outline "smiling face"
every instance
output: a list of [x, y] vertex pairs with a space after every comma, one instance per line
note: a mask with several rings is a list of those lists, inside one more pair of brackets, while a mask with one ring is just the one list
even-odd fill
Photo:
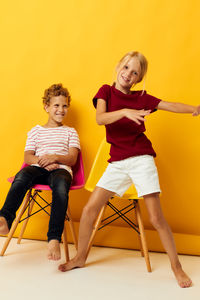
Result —
[[140, 81], [141, 73], [141, 68], [140, 63], [137, 57], [131, 57], [126, 63], [121, 65], [119, 68], [117, 75], [117, 78], [115, 87], [119, 90], [127, 94], [128, 93], [130, 92], [130, 88], [139, 81]]
[[66, 97], [62, 95], [58, 95], [60, 96], [55, 96], [51, 97], [49, 105], [45, 105], [45, 109], [49, 115], [49, 117], [48, 121], [46, 125], [48, 127], [56, 127], [64, 125], [62, 123], [64, 118], [67, 113], [68, 106], [68, 102]]

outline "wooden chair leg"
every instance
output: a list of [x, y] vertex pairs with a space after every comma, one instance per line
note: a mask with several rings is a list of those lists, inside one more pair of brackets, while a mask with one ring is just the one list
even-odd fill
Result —
[[[141, 256], [144, 257], [144, 253], [143, 246], [141, 240], [141, 235], [139, 234], [137, 234], [140, 246]], [[135, 211], [134, 209], [135, 213], [136, 223], [138, 225], [137, 213], [136, 212], [137, 207], [138, 203], [138, 200], [135, 200]]]
[[15, 231], [24, 212], [26, 208], [28, 202], [30, 198], [31, 192], [30, 190], [27, 194], [27, 195], [21, 206], [20, 210], [15, 220], [14, 221], [7, 238], [5, 242], [1, 251], [0, 256], [3, 256], [10, 242], [11, 238], [12, 238]]
[[78, 242], [74, 226], [72, 219], [71, 213], [69, 205], [68, 204], [67, 216], [68, 214], [70, 229], [72, 234], [73, 240], [77, 251], [78, 247]]
[[67, 233], [66, 222], [64, 223], [63, 238], [63, 242], [65, 254], [66, 260], [66, 262], [69, 261], [69, 252], [68, 248]]
[[142, 247], [146, 264], [148, 272], [152, 272], [149, 258], [149, 255], [147, 245], [145, 234], [143, 222], [141, 217], [141, 213], [139, 204], [138, 202], [135, 209], [136, 212], [136, 216], [139, 228], [141, 240]]
[[105, 210], [107, 206], [107, 205], [108, 204], [104, 205], [100, 211], [100, 212], [94, 225], [92, 233], [88, 244], [87, 254], [86, 258], [87, 257], [92, 246], [93, 241], [95, 236], [100, 224], [104, 214]]
[[30, 205], [27, 212], [27, 220], [26, 218], [23, 222], [23, 225], [21, 229], [20, 234], [17, 241], [17, 244], [20, 244], [21, 240], [23, 237], [24, 232], [26, 228], [27, 224], [29, 220], [29, 214], [31, 214], [33, 207], [35, 202], [34, 201], [36, 195], [36, 191], [35, 193], [32, 200], [31, 199]]

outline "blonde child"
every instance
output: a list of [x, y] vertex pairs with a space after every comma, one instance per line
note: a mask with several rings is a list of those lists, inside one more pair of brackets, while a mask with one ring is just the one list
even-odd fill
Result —
[[28, 189], [33, 185], [38, 183], [43, 184], [48, 184], [52, 190], [52, 203], [48, 234], [48, 257], [51, 261], [60, 259], [60, 244], [68, 202], [68, 193], [72, 179], [72, 171], [71, 167], [76, 163], [77, 157], [80, 147], [79, 138], [76, 129], [63, 125], [63, 120], [67, 113], [70, 102], [70, 96], [68, 90], [60, 84], [54, 84], [45, 90], [43, 100], [44, 108], [48, 115], [48, 121], [44, 126], [37, 125], [30, 130], [26, 143], [24, 155], [24, 162], [29, 165], [18, 172], [15, 177], [4, 204], [0, 212], [0, 234], [4, 235], [8, 233], [15, 218], [16, 212], [21, 204], [24, 197]]
[[160, 189], [157, 171], [154, 161], [155, 153], [150, 142], [145, 135], [145, 127], [144, 125], [145, 117], [155, 110], [159, 109], [177, 113], [191, 113], [194, 117], [200, 114], [200, 106], [197, 107], [179, 103], [175, 103], [163, 101], [148, 94], [144, 91], [132, 91], [131, 88], [141, 81], [146, 73], [147, 69], [147, 60], [140, 52], [128, 52], [120, 61], [117, 67], [117, 76], [116, 81], [112, 86], [104, 85], [100, 88], [93, 100], [94, 105], [96, 108], [96, 120], [99, 125], [105, 125], [106, 129], [107, 142], [111, 144], [109, 164], [105, 172], [99, 181], [83, 211], [80, 223], [78, 250], [77, 254], [74, 259], [65, 264], [59, 266], [60, 271], [66, 271], [78, 267], [83, 267], [85, 264], [88, 244], [95, 220], [103, 205], [115, 194], [122, 196], [131, 184], [133, 182], [137, 190], [139, 197], [143, 196], [148, 211], [151, 222], [159, 234], [164, 247], [169, 257], [172, 269], [178, 282], [181, 287], [188, 287], [192, 285], [190, 278], [184, 272], [178, 257], [172, 233], [162, 213], [159, 196]]

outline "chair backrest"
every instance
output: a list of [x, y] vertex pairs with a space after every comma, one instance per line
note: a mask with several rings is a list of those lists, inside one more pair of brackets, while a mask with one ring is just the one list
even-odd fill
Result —
[[[101, 143], [99, 147], [95, 158], [89, 175], [87, 181], [85, 185], [85, 189], [91, 192], [93, 191], [98, 181], [102, 175], [106, 168], [108, 164], [107, 160], [109, 159], [110, 145], [106, 142], [106, 138], [104, 138]], [[124, 195], [125, 197], [132, 198], [132, 197], [137, 198], [137, 193], [135, 188], [134, 185], [131, 185], [131, 186], [126, 192]]]
[[72, 168], [73, 174], [73, 178], [72, 183], [70, 188], [71, 190], [75, 189], [79, 189], [83, 187], [85, 183], [84, 171], [82, 155], [81, 151], [79, 151], [78, 157], [76, 163]]
[[[79, 152], [76, 163], [72, 168], [73, 174], [73, 178], [72, 183], [70, 189], [71, 190], [79, 189], [83, 187], [85, 183], [84, 171], [83, 162], [81, 151], [79, 151]], [[35, 185], [34, 188], [37, 188], [43, 190], [50, 190], [50, 187], [45, 185]], [[24, 162], [23, 163], [20, 170], [29, 165]], [[14, 179], [14, 177], [10, 177], [9, 179], [8, 177], [8, 181], [12, 183]]]

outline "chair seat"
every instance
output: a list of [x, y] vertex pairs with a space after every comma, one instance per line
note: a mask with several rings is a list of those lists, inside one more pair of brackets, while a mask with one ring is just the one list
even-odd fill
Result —
[[[36, 190], [46, 190], [51, 191], [51, 190], [50, 186], [47, 185], [37, 184], [31, 187]], [[15, 176], [11, 176], [13, 177], [9, 177], [8, 180], [7, 178], [8, 182], [13, 183]]]
[[[37, 184], [31, 187], [36, 190], [42, 190], [51, 191], [51, 190], [50, 186], [47, 185]], [[81, 189], [84, 185], [82, 183], [78, 185], [79, 184], [73, 185], [73, 181], [71, 187], [70, 185], [70, 190], [72, 190]], [[7, 178], [8, 182], [13, 183], [15, 176], [11, 176], [13, 177], [9, 177], [8, 180]]]

